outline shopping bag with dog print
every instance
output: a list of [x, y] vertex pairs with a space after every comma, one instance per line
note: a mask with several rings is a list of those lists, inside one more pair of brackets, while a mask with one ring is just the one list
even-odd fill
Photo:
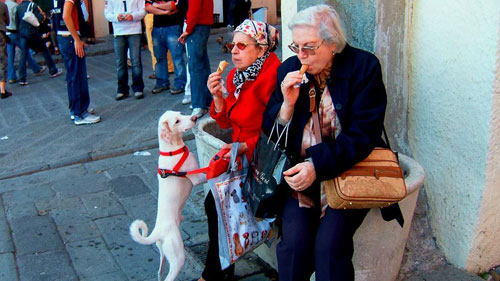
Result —
[[242, 187], [248, 172], [248, 161], [244, 155], [239, 157], [240, 161], [237, 161], [237, 152], [239, 147], [239, 143], [232, 143], [231, 156], [228, 171], [208, 181], [210, 188], [215, 200], [218, 217], [219, 256], [222, 269], [226, 268], [246, 253], [251, 251], [273, 236], [271, 229], [271, 224], [275, 219], [267, 219], [257, 220], [253, 215], [244, 197], [242, 197], [241, 188]]

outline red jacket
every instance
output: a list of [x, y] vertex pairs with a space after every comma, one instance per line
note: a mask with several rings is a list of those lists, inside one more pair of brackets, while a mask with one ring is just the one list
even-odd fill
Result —
[[[223, 129], [233, 128], [232, 139], [233, 142], [246, 142], [249, 149], [247, 156], [248, 161], [250, 161], [260, 133], [263, 114], [270, 96], [275, 91], [276, 85], [277, 70], [280, 64], [278, 57], [274, 53], [270, 53], [270, 55], [263, 64], [261, 71], [255, 81], [248, 81], [244, 83], [240, 91], [239, 98], [235, 98], [234, 93], [236, 88], [233, 83], [233, 79], [236, 69], [232, 69], [229, 73], [227, 79], [227, 89], [229, 94], [223, 102], [223, 109], [218, 113], [215, 112], [214, 103], [212, 102], [210, 113], [211, 117], [216, 120], [219, 127]], [[231, 111], [230, 117], [227, 116], [230, 109]]]
[[187, 26], [185, 31], [189, 34], [192, 33], [196, 25], [213, 25], [213, 0], [189, 0], [188, 9], [186, 17]]

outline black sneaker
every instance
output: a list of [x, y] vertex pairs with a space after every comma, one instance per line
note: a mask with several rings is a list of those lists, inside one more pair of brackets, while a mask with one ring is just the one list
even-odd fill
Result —
[[12, 96], [12, 93], [7, 91], [4, 92], [6, 93], [1, 93], [0, 98], [2, 99], [9, 98], [7, 97]]
[[174, 87], [170, 89], [170, 94], [175, 95], [180, 94], [184, 92], [184, 89], [182, 88], [178, 88]]
[[152, 91], [153, 94], [156, 94], [166, 90], [169, 90], [170, 88], [169, 86], [161, 87], [155, 86], [155, 87]]

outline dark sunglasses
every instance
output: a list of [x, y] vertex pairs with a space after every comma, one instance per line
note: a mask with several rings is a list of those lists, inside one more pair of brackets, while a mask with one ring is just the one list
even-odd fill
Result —
[[304, 53], [306, 55], [315, 55], [316, 50], [322, 45], [324, 41], [322, 41], [319, 45], [315, 46], [307, 46], [301, 47], [301, 48], [293, 43], [289, 45], [288, 46], [291, 51], [297, 54], [300, 52]]
[[229, 50], [234, 50], [232, 49], [236, 46], [239, 50], [245, 50], [246, 47], [250, 45], [260, 45], [257, 43], [253, 43], [235, 42], [230, 42], [232, 43], [227, 43], [226, 46]]

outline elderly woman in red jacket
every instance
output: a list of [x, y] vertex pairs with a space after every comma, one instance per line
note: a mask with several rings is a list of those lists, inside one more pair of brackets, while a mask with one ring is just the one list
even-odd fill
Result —
[[[280, 62], [277, 56], [273, 52], [278, 42], [278, 32], [274, 27], [259, 21], [246, 20], [235, 29], [232, 42], [227, 46], [231, 49], [232, 61], [235, 67], [229, 72], [225, 86], [220, 73], [214, 72], [209, 76], [207, 84], [209, 90], [213, 96], [213, 100], [210, 110], [210, 115], [222, 129], [233, 128], [232, 142], [240, 142], [239, 155], [244, 153], [250, 161], [259, 135], [263, 114], [269, 98], [276, 88], [276, 80], [277, 70]], [[217, 214], [213, 197], [210, 192], [205, 201], [205, 207], [208, 218], [209, 230], [209, 247], [204, 271], [200, 280], [230, 280], [235, 271], [233, 265], [222, 272], [218, 252]], [[230, 143], [223, 148], [230, 148]]]

